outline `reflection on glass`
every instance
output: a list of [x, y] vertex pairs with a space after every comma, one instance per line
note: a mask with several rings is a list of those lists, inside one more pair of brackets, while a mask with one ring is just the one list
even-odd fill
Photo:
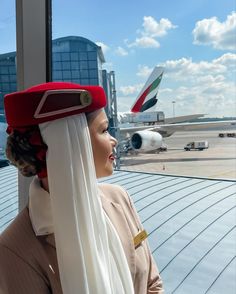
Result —
[[105, 61], [103, 53], [101, 47], [100, 47], [91, 41], [85, 38], [76, 36], [71, 36], [55, 39], [52, 43], [52, 60], [53, 64], [52, 69], [52, 73], [53, 81], [61, 81], [72, 82], [81, 84], [96, 85], [103, 85], [102, 80], [102, 65]]

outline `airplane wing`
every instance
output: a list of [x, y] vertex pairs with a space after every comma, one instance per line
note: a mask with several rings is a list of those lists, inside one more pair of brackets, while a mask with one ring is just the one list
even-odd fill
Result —
[[231, 129], [236, 128], [236, 120], [231, 120], [227, 121], [216, 121], [204, 122], [184, 123], [166, 124], [162, 124], [151, 126], [137, 126], [124, 128], [120, 128], [121, 135], [122, 134], [131, 134], [138, 131], [146, 130], [155, 132], [159, 132], [163, 137], [167, 137], [173, 134], [174, 132], [179, 131], [188, 131], [209, 130], [214, 130]]
[[178, 116], [175, 117], [165, 118], [165, 124], [172, 124], [184, 122], [199, 118], [205, 116], [205, 114], [194, 114], [190, 115]]
[[227, 129], [235, 127], [236, 129], [236, 120], [231, 120], [229, 121], [215, 121], [203, 122], [183, 123], [169, 124], [165, 124], [160, 126], [158, 126], [162, 128], [160, 129], [172, 131], [174, 132], [179, 131], [188, 131], [209, 130], [213, 130]]

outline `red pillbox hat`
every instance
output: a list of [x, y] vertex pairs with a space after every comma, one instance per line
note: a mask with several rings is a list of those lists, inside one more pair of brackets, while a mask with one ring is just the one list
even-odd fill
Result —
[[26, 90], [9, 94], [4, 97], [4, 103], [6, 119], [7, 122], [10, 127], [17, 128], [25, 127], [33, 125], [37, 125], [41, 123], [81, 113], [91, 112], [104, 107], [106, 104], [106, 96], [102, 87], [98, 86], [85, 86], [77, 84], [60, 82], [50, 82], [34, 86]]

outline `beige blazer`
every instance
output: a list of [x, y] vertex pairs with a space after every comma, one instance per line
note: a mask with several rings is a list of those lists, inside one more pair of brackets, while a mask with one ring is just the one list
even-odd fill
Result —
[[[15, 219], [10, 225], [0, 236], [0, 294], [44, 294], [48, 293], [61, 294], [62, 292], [59, 275], [56, 253], [54, 234], [44, 236], [36, 237], [31, 225], [28, 208], [25, 208]], [[101, 192], [101, 198], [103, 207], [116, 229], [121, 240], [127, 258], [133, 281], [135, 290], [135, 294], [156, 293], [163, 293], [162, 282], [146, 241], [143, 241], [139, 247], [135, 248], [133, 242], [133, 238], [143, 229], [136, 212], [126, 192], [119, 186], [107, 184], [99, 185]]]

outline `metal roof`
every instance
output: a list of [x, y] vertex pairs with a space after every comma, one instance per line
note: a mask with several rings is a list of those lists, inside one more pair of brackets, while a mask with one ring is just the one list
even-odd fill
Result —
[[6, 166], [8, 167], [0, 168], [0, 233], [4, 230], [15, 217], [18, 212], [18, 188], [17, 173], [16, 169], [12, 166]]
[[[100, 181], [122, 185], [130, 193], [143, 224], [149, 235], [149, 243], [163, 280], [166, 293], [179, 293], [184, 294], [195, 293], [234, 294], [236, 287], [236, 232], [235, 228], [236, 218], [236, 181], [218, 180], [213, 180], [202, 178], [195, 178], [125, 171], [115, 171], [113, 175]], [[15, 169], [11, 166], [0, 169], [0, 231], [5, 228], [17, 213], [17, 178]]]

